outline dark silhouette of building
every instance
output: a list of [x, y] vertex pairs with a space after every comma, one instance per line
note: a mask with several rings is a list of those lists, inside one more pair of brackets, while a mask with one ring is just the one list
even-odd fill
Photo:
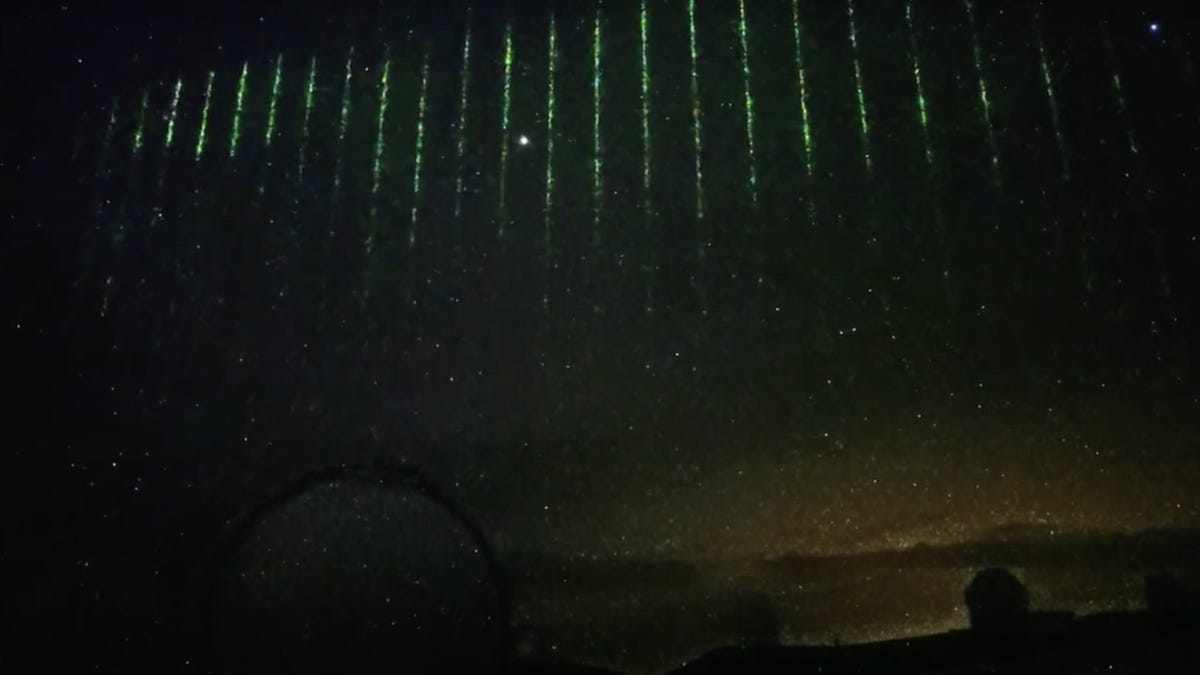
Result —
[[239, 519], [202, 569], [194, 602], [203, 664], [221, 672], [252, 673], [412, 672], [426, 674], [489, 673], [502, 671], [513, 653], [509, 631], [510, 603], [506, 580], [481, 530], [415, 468], [385, 464], [361, 467], [341, 466], [309, 473]]
[[987, 568], [976, 573], [966, 588], [964, 594], [972, 629], [987, 632], [1011, 632], [1019, 630], [1027, 624], [1029, 617], [1029, 599], [1027, 589], [1019, 579], [1005, 568]]

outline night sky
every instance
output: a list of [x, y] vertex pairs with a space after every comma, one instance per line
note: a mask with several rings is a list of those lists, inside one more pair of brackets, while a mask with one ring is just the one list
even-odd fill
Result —
[[[4, 9], [3, 157], [6, 378], [10, 387], [3, 558], [25, 590], [12, 617], [32, 631], [76, 607], [75, 630], [141, 613], [169, 623], [168, 599], [231, 520], [306, 471], [385, 458], [418, 467], [480, 525], [505, 560], [535, 555], [712, 563], [972, 545], [1011, 536], [1085, 539], [1200, 528], [1200, 322], [1200, 245], [1193, 216], [1200, 143], [1196, 24], [1182, 3], [713, 0], [604, 2], [292, 4], [57, 3]], [[911, 633], [925, 626], [875, 617], [871, 637]], [[313, 507], [335, 522], [348, 502], [330, 498]], [[1049, 590], [1039, 602], [1071, 604], [1077, 597]]]

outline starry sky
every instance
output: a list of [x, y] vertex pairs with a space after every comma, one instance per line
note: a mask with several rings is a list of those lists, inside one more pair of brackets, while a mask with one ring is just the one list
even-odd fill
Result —
[[9, 563], [45, 572], [62, 603], [86, 589], [128, 587], [146, 578], [177, 577], [232, 516], [307, 469], [386, 456], [418, 465], [480, 522], [502, 551], [677, 559], [839, 554], [982, 541], [1013, 525], [1075, 534], [1200, 527], [1200, 408], [1196, 314], [1200, 244], [1188, 214], [1200, 144], [1194, 22], [1180, 3], [877, 3], [702, 2], [605, 3], [438, 4], [269, 6], [261, 3], [41, 3], [5, 8], [3, 177], [26, 190], [4, 208], [5, 307], [18, 440], [7, 452], [5, 528], [26, 545]]

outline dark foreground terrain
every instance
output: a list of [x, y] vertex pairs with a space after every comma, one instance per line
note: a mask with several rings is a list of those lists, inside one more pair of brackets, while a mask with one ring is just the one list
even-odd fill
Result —
[[987, 635], [972, 631], [959, 631], [926, 637], [844, 647], [753, 647], [717, 649], [675, 671], [679, 673], [755, 673], [760, 675], [802, 673], [1035, 673], [1193, 673], [1200, 664], [1200, 650], [1195, 639], [1200, 636], [1200, 626], [1193, 622], [1171, 626], [1159, 625], [1141, 613], [1117, 613], [1086, 617], [1048, 630], [1015, 635]]

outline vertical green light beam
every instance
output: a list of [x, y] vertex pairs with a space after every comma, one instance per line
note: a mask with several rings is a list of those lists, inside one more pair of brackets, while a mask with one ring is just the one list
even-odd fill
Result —
[[260, 196], [265, 194], [269, 169], [271, 165], [270, 152], [273, 141], [276, 134], [276, 126], [278, 99], [281, 85], [282, 69], [282, 53], [278, 53], [276, 58], [268, 108], [268, 116], [264, 140], [264, 152], [266, 160], [258, 188], [258, 192]]
[[930, 133], [928, 108], [921, 68], [920, 54], [915, 25], [912, 0], [909, 0], [906, 5], [905, 14], [910, 41], [910, 49], [909, 54], [918, 109], [918, 118], [920, 125], [927, 169], [932, 172], [934, 165], [934, 157]]
[[983, 67], [983, 58], [978, 29], [975, 7], [973, 0], [963, 0], [967, 12], [973, 50], [973, 63], [978, 83], [981, 111], [986, 129], [986, 138], [989, 150], [991, 167], [994, 181], [999, 185], [1000, 179], [1000, 162], [998, 146], [992, 119], [990, 95]]
[[333, 198], [336, 203], [340, 193], [342, 168], [344, 161], [344, 149], [351, 109], [351, 90], [355, 47], [351, 45], [344, 71], [338, 138], [338, 148], [334, 176], [334, 193]]
[[648, 55], [648, 40], [649, 18], [646, 0], [641, 0], [639, 23], [640, 27], [641, 107], [643, 166], [643, 210], [648, 218], [651, 212], [651, 197], [652, 175], [650, 123], [650, 75]]
[[793, 25], [793, 37], [798, 86], [799, 92], [804, 156], [806, 172], [810, 179], [815, 176], [814, 150], [809, 111], [809, 95], [803, 55], [802, 27], [799, 17], [799, 0], [792, 0], [791, 4]]
[[[652, 169], [650, 124], [651, 104], [650, 97], [651, 75], [649, 65], [648, 37], [649, 33], [649, 16], [646, 0], [642, 0], [640, 10], [640, 38], [641, 96], [643, 167], [643, 212], [645, 220], [645, 234], [648, 241], [651, 237], [653, 216], [652, 199]], [[654, 267], [652, 247], [648, 247], [649, 253], [645, 268], [646, 280], [646, 312], [653, 312], [653, 285], [651, 281]]]
[[547, 148], [544, 205], [544, 251], [549, 265], [552, 254], [552, 215], [555, 181], [554, 170], [554, 154], [556, 87], [555, 72], [557, 64], [556, 19], [552, 10], [549, 17], [548, 38], [548, 53], [546, 119]]
[[408, 246], [410, 250], [416, 247], [416, 230], [420, 204], [420, 192], [422, 177], [422, 172], [428, 85], [430, 70], [430, 58], [428, 52], [424, 56], [418, 106], [418, 117], [415, 147], [415, 155], [413, 179], [413, 189]]
[[593, 243], [600, 244], [600, 221], [603, 210], [603, 170], [601, 120], [602, 75], [602, 0], [597, 5], [594, 18], [592, 41], [593, 78], [592, 82], [593, 106], [593, 148], [593, 200], [592, 204], [593, 216]]
[[[1112, 73], [1112, 91], [1115, 98], [1119, 115], [1124, 123], [1127, 146], [1131, 157], [1139, 154], [1139, 148], [1128, 112], [1125, 92], [1120, 75], [1120, 68], [1117, 56], [1106, 21], [1101, 19], [1098, 26], [1106, 56]], [[1162, 229], [1153, 225], [1148, 228], [1157, 270], [1160, 294], [1167, 303], [1171, 303], [1172, 292], [1165, 252], [1166, 244]], [[1130, 178], [1132, 174], [1126, 169], [1125, 178]], [[1082, 247], [1086, 257], [1086, 247]], [[1085, 266], [1087, 261], [1085, 256]]]
[[143, 89], [136, 120], [136, 124], [132, 142], [132, 153], [134, 157], [138, 157], [143, 149], [145, 140], [145, 121], [149, 100], [149, 90]]
[[317, 60], [315, 54], [311, 60], [308, 78], [305, 89], [304, 105], [298, 163], [298, 179], [303, 181], [306, 168], [310, 123], [314, 100], [316, 75], [317, 71]]
[[111, 147], [113, 138], [120, 109], [120, 101], [119, 96], [114, 96], [110, 107], [108, 120], [106, 125], [102, 143], [101, 156], [101, 170], [103, 170]]
[[499, 215], [498, 235], [502, 240], [505, 235], [507, 212], [507, 180], [510, 139], [510, 123], [512, 72], [514, 60], [513, 29], [511, 15], [506, 25], [504, 41], [503, 90], [501, 112], [501, 134], [499, 188]]
[[265, 138], [266, 147], [269, 149], [276, 134], [277, 105], [281, 86], [282, 70], [282, 54], [278, 54], [275, 64], [274, 74], [269, 103], [267, 127]]
[[757, 172], [754, 133], [755, 113], [751, 85], [751, 73], [749, 49], [749, 33], [745, 9], [745, 0], [738, 0], [739, 16], [738, 29], [741, 53], [741, 64], [742, 70], [746, 128], [747, 152], [749, 163], [749, 190], [753, 205], [757, 207]]
[[[100, 157], [97, 167], [96, 178], [97, 189], [95, 206], [93, 210], [97, 217], [102, 216], [104, 207], [109, 201], [104, 197], [105, 193], [100, 180], [108, 173], [108, 162], [120, 107], [120, 101], [119, 96], [114, 96], [109, 110], [109, 114], [102, 141]], [[105, 278], [99, 313], [101, 317], [106, 317], [111, 299], [111, 287], [114, 279], [110, 268]]]
[[[695, 188], [695, 212], [698, 220], [704, 220], [704, 198], [702, 160], [702, 123], [698, 71], [697, 29], [695, 18], [695, 0], [688, 0], [689, 41], [690, 63], [690, 89], [692, 109], [693, 148], [694, 158]], [[701, 247], [701, 255], [703, 256], [707, 241]]]
[[462, 62], [460, 76], [459, 114], [457, 125], [456, 167], [456, 180], [454, 213], [456, 219], [461, 219], [464, 187], [467, 112], [470, 75], [469, 71], [472, 34], [471, 19], [471, 10], [468, 6], [462, 54]]
[[810, 225], [816, 225], [816, 185], [815, 154], [809, 107], [809, 92], [803, 50], [803, 28], [800, 18], [798, 0], [791, 0], [791, 11], [793, 26], [793, 38], [794, 60], [799, 98], [806, 184], [806, 193], [804, 197], [806, 202]]
[[1063, 181], [1070, 181], [1070, 171], [1068, 157], [1060, 121], [1060, 110], [1058, 104], [1055, 86], [1047, 53], [1042, 34], [1040, 14], [1036, 10], [1033, 17], [1035, 41], [1039, 57], [1039, 65], [1050, 110], [1052, 127], [1060, 158]]
[[920, 48], [917, 36], [912, 0], [907, 1], [905, 11], [905, 15], [909, 38], [909, 54], [918, 112], [918, 119], [921, 129], [925, 160], [933, 206], [933, 214], [936, 230], [941, 237], [942, 261], [941, 275], [943, 284], [949, 287], [949, 267], [946, 257], [945, 222], [940, 199], [937, 180], [935, 158], [931, 135], [929, 107], [926, 97], [921, 67]]
[[101, 181], [108, 172], [108, 165], [117, 121], [120, 109], [120, 96], [114, 96], [110, 105], [108, 118], [101, 141], [101, 148], [95, 176], [98, 188], [94, 211], [97, 216], [101, 215], [105, 203], [104, 192], [101, 187]]
[[870, 122], [865, 100], [865, 92], [857, 34], [857, 25], [853, 0], [847, 0], [847, 11], [849, 22], [849, 32], [855, 80], [856, 94], [860, 125], [860, 130], [863, 146], [863, 156], [864, 164], [867, 174], [871, 175], [873, 171], [873, 164], [870, 140]]
[[1139, 151], [1132, 126], [1129, 122], [1125, 94], [1115, 50], [1113, 45], [1107, 24], [1104, 20], [1100, 20], [1099, 25], [1103, 44], [1112, 73], [1112, 88], [1117, 104], [1119, 113], [1125, 122], [1127, 146], [1131, 154], [1136, 155]]
[[[156, 187], [156, 200], [160, 198], [165, 184], [167, 169], [174, 140], [174, 131], [177, 119], [178, 107], [182, 92], [182, 78], [178, 78], [174, 86], [167, 116], [167, 125]], [[163, 215], [160, 204], [155, 204], [155, 222]]]
[[544, 206], [544, 238], [543, 245], [547, 275], [543, 296], [543, 307], [549, 306], [549, 272], [553, 266], [552, 230], [555, 178], [554, 171], [556, 84], [555, 72], [557, 65], [557, 35], [555, 14], [552, 9], [549, 16], [548, 39], [547, 98], [546, 118], [547, 122], [547, 149]]
[[[372, 172], [372, 181], [371, 196], [372, 202], [370, 219], [373, 224], [376, 219], [378, 207], [377, 199], [381, 181], [382, 167], [385, 150], [385, 141], [386, 119], [389, 102], [390, 57], [386, 49], [380, 74], [377, 125]], [[368, 242], [368, 252], [371, 247], [371, 242]]]
[[240, 139], [241, 119], [243, 108], [248, 76], [248, 61], [243, 66], [239, 80], [238, 88], [236, 94], [235, 110], [230, 140], [229, 157], [233, 159], [236, 155], [237, 147]]
[[202, 157], [207, 143], [207, 132], [215, 74], [212, 70], [207, 74], [207, 80], [204, 97], [199, 128], [198, 131], [194, 154], [195, 161], [199, 161]]
[[97, 166], [97, 178], [99, 179], [107, 170], [108, 161], [120, 108], [120, 101], [119, 96], [114, 96], [110, 105], [108, 119], [104, 129], [101, 147], [100, 157]]
[[179, 103], [181, 98], [183, 84], [182, 77], [176, 80], [168, 113], [167, 128], [165, 139], [165, 149], [168, 150], [173, 146]]

